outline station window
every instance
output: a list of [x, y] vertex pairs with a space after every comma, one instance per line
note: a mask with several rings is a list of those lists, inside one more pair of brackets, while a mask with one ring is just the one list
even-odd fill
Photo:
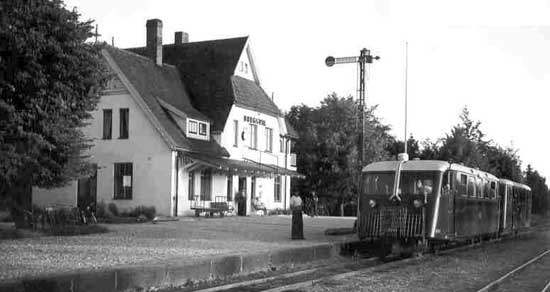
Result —
[[195, 193], [194, 180], [194, 173], [192, 170], [190, 173], [189, 171], [188, 190], [188, 199], [190, 200], [194, 200]]
[[284, 139], [285, 138], [281, 137], [280, 136], [279, 143], [280, 152], [284, 153], [285, 151]]
[[104, 109], [103, 112], [103, 139], [112, 139], [112, 109]]
[[276, 202], [280, 202], [281, 200], [281, 176], [276, 176], [274, 180], [274, 201]]
[[249, 147], [252, 149], [257, 149], [257, 125], [253, 124], [250, 124], [250, 138]]
[[132, 200], [132, 182], [133, 170], [132, 163], [114, 163], [114, 199], [127, 199]]
[[200, 176], [201, 181], [200, 198], [201, 201], [211, 201], [211, 195], [212, 179], [212, 175], [211, 171], [207, 170], [204, 170], [206, 171], [201, 172], [201, 178]]
[[228, 202], [232, 201], [232, 197], [233, 181], [233, 177], [231, 174], [227, 176], [227, 196], [226, 198]]
[[127, 108], [121, 108], [120, 111], [120, 125], [119, 138], [122, 139], [128, 139], [129, 135], [129, 109]]
[[233, 146], [236, 147], [238, 147], [239, 132], [238, 129], [238, 120], [234, 120], [233, 122], [234, 126], [234, 142]]
[[273, 129], [269, 128], [266, 127], [265, 129], [266, 149], [264, 149], [268, 152], [272, 152], [273, 144]]

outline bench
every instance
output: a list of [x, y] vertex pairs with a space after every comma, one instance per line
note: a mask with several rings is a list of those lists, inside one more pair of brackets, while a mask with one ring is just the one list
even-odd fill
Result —
[[209, 213], [212, 218], [215, 213], [219, 213], [222, 218], [225, 212], [230, 211], [230, 207], [227, 201], [225, 201], [225, 196], [216, 196], [214, 201], [210, 203], [210, 207], [206, 207], [206, 201], [198, 201], [199, 197], [195, 195], [195, 200], [193, 205], [192, 205], [191, 209], [195, 211], [195, 216], [198, 217], [200, 216], [200, 213], [204, 212]]

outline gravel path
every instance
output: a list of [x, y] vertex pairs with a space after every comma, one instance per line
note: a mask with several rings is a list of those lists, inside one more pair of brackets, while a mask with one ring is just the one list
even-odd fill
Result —
[[352, 240], [354, 235], [325, 237], [324, 232], [326, 228], [352, 227], [354, 220], [349, 218], [304, 218], [305, 241], [290, 241], [290, 218], [282, 216], [262, 217], [189, 218], [183, 218], [179, 221], [158, 223], [105, 225], [111, 232], [103, 234], [64, 237], [54, 236], [8, 240], [0, 240], [0, 281], [17, 278], [36, 276], [80, 270], [98, 269], [122, 265], [192, 261], [224, 255], [258, 253], [281, 248], [313, 245], [333, 241]]

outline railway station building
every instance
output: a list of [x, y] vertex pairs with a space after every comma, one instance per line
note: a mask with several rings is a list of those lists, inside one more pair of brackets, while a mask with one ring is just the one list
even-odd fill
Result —
[[99, 202], [116, 204], [121, 210], [143, 206], [154, 206], [158, 214], [172, 216], [191, 215], [223, 206], [236, 213], [239, 199], [242, 214], [264, 213], [268, 210], [289, 208], [291, 181], [298, 175], [295, 165], [296, 157], [292, 150], [292, 142], [299, 137], [285, 120], [281, 111], [261, 87], [253, 59], [248, 37], [196, 42], [189, 42], [187, 33], [175, 32], [175, 44], [162, 44], [162, 22], [157, 19], [147, 20], [146, 29], [147, 39], [145, 47], [125, 49], [108, 46], [101, 52], [113, 77], [105, 89], [88, 125], [82, 131], [94, 142], [87, 154], [97, 166], [94, 174], [73, 182], [66, 187], [47, 190], [33, 188], [33, 204], [45, 206], [63, 205], [85, 207]]

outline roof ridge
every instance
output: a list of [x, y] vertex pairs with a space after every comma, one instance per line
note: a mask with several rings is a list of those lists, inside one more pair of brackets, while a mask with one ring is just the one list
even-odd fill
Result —
[[[126, 54], [146, 60], [153, 63], [153, 62], [154, 61], [147, 57], [133, 52], [128, 49], [124, 49], [109, 45], [106, 45], [109, 47], [116, 50]], [[162, 63], [162, 66], [166, 66], [171, 67], [175, 69], [177, 69], [177, 67], [171, 64], [166, 63]]]
[[[247, 39], [249, 38], [248, 34], [247, 36], [235, 37], [219, 39], [205, 40], [188, 42], [180, 44], [171, 43], [161, 45], [164, 47], [171, 47], [184, 46], [190, 44], [198, 44], [216, 42], [226, 41], [231, 40], [243, 39]], [[126, 51], [131, 50], [139, 50], [147, 48], [145, 46], [142, 46], [138, 47], [134, 47], [121, 49]]]
[[225, 41], [232, 40], [243, 39], [247, 39], [249, 38], [248, 34], [247, 36], [236, 37], [224, 38], [220, 39], [216, 39], [197, 41], [192, 41], [180, 44], [176, 44], [172, 43], [170, 44], [163, 44], [163, 46], [184, 46], [188, 44], [196, 44], [214, 42]]

